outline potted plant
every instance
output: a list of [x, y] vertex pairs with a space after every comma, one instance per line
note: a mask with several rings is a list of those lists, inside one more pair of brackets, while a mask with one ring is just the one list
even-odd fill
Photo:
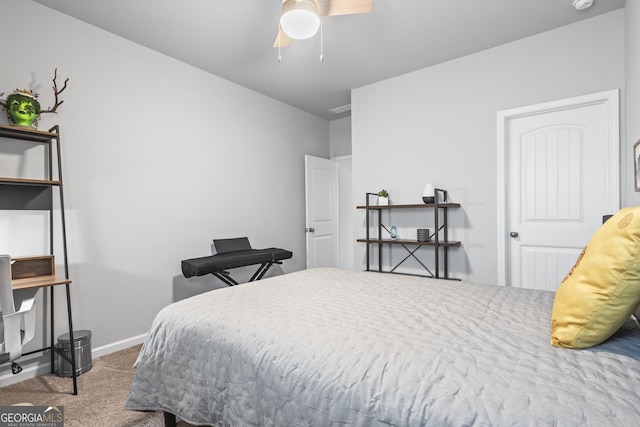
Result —
[[65, 80], [63, 89], [58, 90], [57, 85], [57, 68], [54, 73], [53, 87], [55, 98], [55, 106], [43, 111], [37, 98], [39, 96], [28, 89], [17, 89], [12, 93], [7, 96], [6, 101], [0, 100], [0, 107], [7, 111], [8, 117], [11, 123], [18, 126], [27, 127], [36, 127], [41, 113], [56, 113], [58, 107], [65, 101], [59, 100], [60, 93], [65, 90], [69, 79]]
[[385, 206], [389, 204], [389, 196], [388, 192], [384, 189], [383, 189], [378, 192], [378, 205], [383, 206]]

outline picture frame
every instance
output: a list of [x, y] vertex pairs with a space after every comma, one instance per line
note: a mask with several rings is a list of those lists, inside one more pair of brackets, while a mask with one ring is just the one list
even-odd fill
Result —
[[634, 187], [636, 192], [640, 192], [640, 140], [638, 140], [633, 147], [634, 169]]

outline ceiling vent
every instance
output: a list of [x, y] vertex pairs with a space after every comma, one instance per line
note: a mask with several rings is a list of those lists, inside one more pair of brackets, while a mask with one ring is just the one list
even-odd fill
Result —
[[339, 114], [350, 111], [351, 109], [351, 104], [348, 104], [328, 110], [335, 114]]

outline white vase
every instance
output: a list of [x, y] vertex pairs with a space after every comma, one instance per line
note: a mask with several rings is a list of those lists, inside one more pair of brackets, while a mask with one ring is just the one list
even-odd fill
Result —
[[423, 194], [423, 201], [424, 203], [429, 204], [434, 203], [436, 194], [435, 193], [435, 189], [432, 183], [427, 183], [424, 189]]
[[387, 197], [378, 196], [378, 205], [381, 206], [387, 206], [389, 203], [389, 198]]

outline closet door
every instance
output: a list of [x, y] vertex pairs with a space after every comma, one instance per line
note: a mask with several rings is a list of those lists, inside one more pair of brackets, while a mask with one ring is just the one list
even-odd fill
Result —
[[510, 286], [555, 291], [573, 265], [584, 247], [601, 224], [603, 215], [614, 213], [619, 207], [619, 171], [617, 117], [612, 125], [611, 102], [617, 104], [617, 91], [614, 96], [599, 100], [588, 97], [574, 98], [512, 112], [504, 129], [505, 141], [506, 180], [504, 189], [506, 214], [501, 240], [505, 244], [506, 284]]

